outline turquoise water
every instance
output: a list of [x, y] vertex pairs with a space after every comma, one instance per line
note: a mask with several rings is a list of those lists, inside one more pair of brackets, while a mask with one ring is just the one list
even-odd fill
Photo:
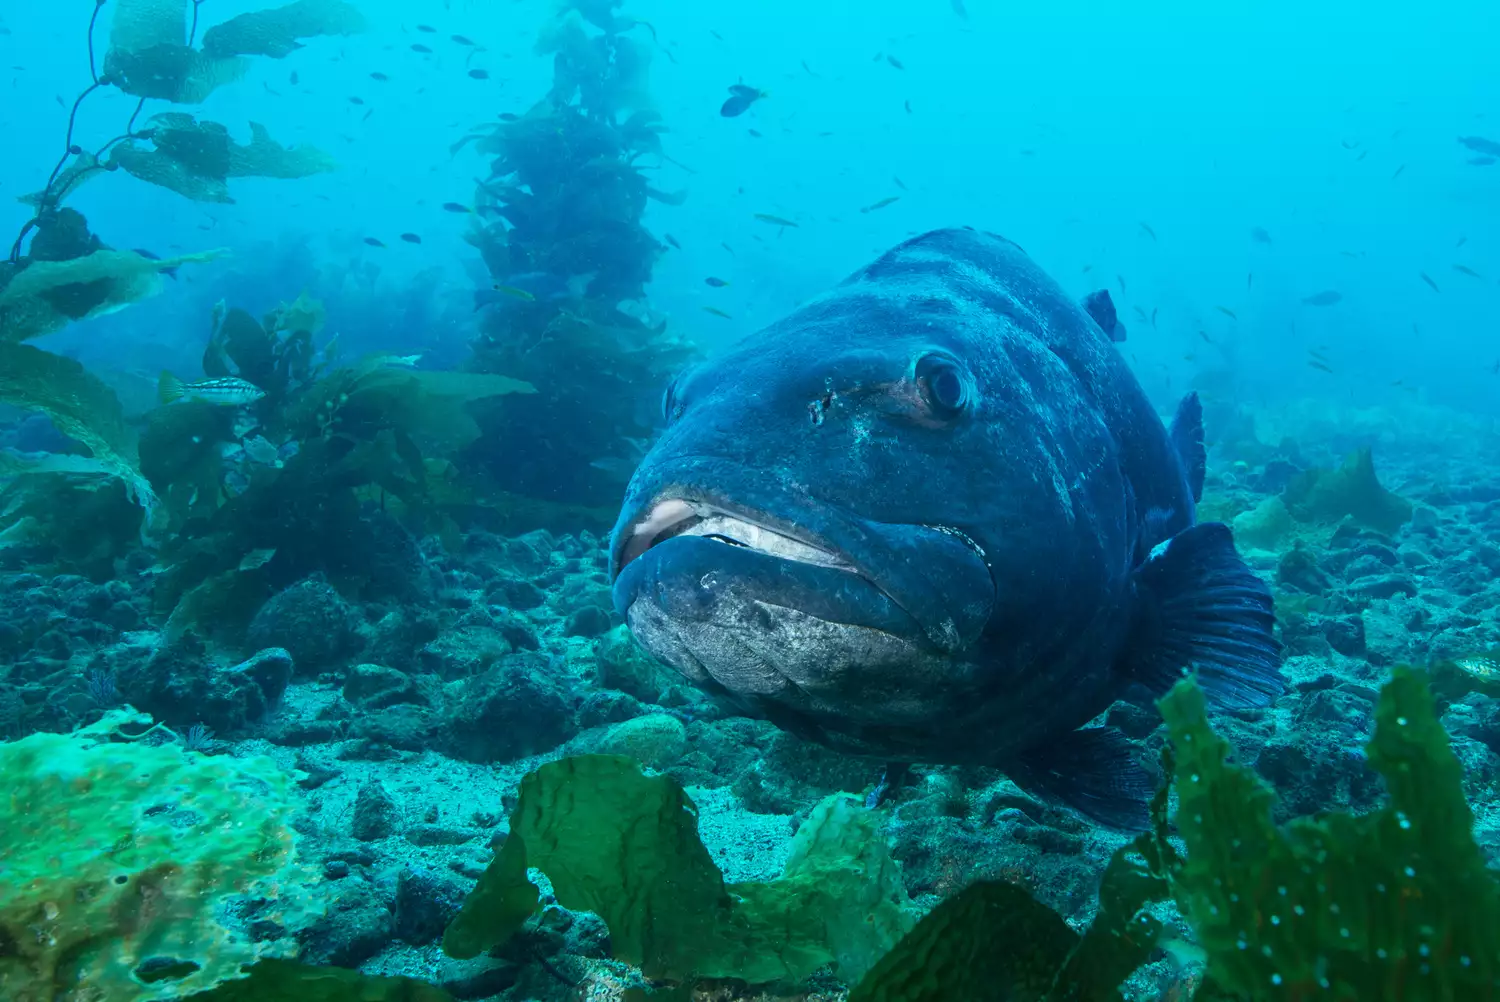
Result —
[[[585, 2], [72, 0], [0, 9], [0, 502], [0, 744], [14, 774], [12, 850], [42, 877], [0, 904], [0, 996], [19, 999], [170, 998], [242, 984], [301, 998], [332, 968], [410, 979], [331, 988], [518, 1000], [592, 998], [980, 998], [1022, 978], [1001, 949], [962, 987], [933, 956], [890, 952], [922, 916], [969, 888], [1023, 887], [1025, 927], [973, 926], [978, 943], [1066, 937], [1094, 919], [1110, 857], [1144, 825], [1170, 731], [1154, 706], [1180, 674], [1196, 674], [1235, 759], [1274, 790], [1276, 823], [1341, 811], [1377, 819], [1390, 791], [1366, 745], [1397, 664], [1433, 670], [1445, 729], [1469, 811], [1442, 815], [1482, 870], [1492, 853], [1500, 760], [1491, 652], [1498, 647], [1500, 299], [1500, 17], [1483, 5], [981, 3], [779, 5]], [[1333, 970], [1329, 997], [1364, 998], [1391, 979], [1374, 937], [1349, 954], [1332, 944], [1245, 974], [1225, 959], [1185, 870], [1157, 869], [1145, 945], [1106, 980], [1132, 998], [1225, 998], [1293, 998]], [[1473, 998], [1500, 969], [1482, 909], [1446, 892], [1491, 878], [1455, 868], [1423, 886], [1424, 924], [1474, 935], [1455, 981], [1418, 998]], [[120, 896], [199, 853], [247, 883], [166, 881], [166, 898], [200, 904], [130, 924], [90, 911], [66, 934], [45, 901]], [[49, 756], [162, 780], [114, 803], [22, 761], [52, 735]], [[470, 942], [475, 880], [498, 858], [527, 906]], [[212, 835], [228, 817], [263, 826], [266, 848], [254, 865]], [[937, 994], [873, 995], [900, 963], [929, 966]], [[1187, 856], [1210, 855], [1169, 806]], [[1417, 955], [1399, 929], [1387, 953]], [[80, 927], [103, 945], [69, 950]]]

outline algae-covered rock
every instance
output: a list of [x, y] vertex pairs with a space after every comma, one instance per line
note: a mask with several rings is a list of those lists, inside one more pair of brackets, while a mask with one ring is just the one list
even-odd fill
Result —
[[600, 743], [600, 751], [606, 754], [621, 755], [654, 769], [664, 769], [680, 759], [686, 748], [686, 733], [682, 722], [670, 714], [651, 714], [625, 721], [614, 726]]
[[1362, 525], [1386, 534], [1394, 533], [1411, 518], [1413, 509], [1411, 502], [1387, 490], [1380, 484], [1374, 468], [1371, 450], [1364, 448], [1353, 454], [1337, 470], [1317, 469], [1304, 472], [1290, 482], [1282, 496], [1287, 509], [1298, 522], [1317, 524], [1333, 524], [1349, 518]]
[[1236, 542], [1245, 547], [1268, 550], [1277, 550], [1293, 532], [1295, 527], [1290, 513], [1280, 497], [1273, 496], [1263, 500], [1255, 507], [1236, 516], [1233, 521], [1232, 528]]

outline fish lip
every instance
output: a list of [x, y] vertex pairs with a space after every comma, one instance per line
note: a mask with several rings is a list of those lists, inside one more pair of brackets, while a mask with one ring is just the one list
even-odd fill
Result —
[[790, 543], [792, 547], [776, 550], [740, 541], [740, 545], [792, 563], [804, 563], [851, 573], [880, 588], [848, 555], [817, 534], [769, 511], [752, 507], [715, 494], [711, 491], [669, 487], [659, 491], [647, 502], [638, 507], [633, 517], [623, 525], [612, 545], [610, 583], [614, 584], [628, 565], [657, 545], [681, 533], [677, 530], [687, 521], [716, 515], [726, 517]]

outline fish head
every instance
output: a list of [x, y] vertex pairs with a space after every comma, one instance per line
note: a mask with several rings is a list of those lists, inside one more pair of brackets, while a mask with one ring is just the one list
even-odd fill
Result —
[[[1063, 473], [1048, 465], [1047, 446], [1063, 434], [1087, 448], [1102, 444], [1101, 432], [1082, 408], [1052, 415], [1031, 399], [1040, 367], [1059, 370], [1055, 356], [1031, 343], [1017, 322], [977, 308], [966, 293], [920, 277], [905, 287], [896, 276], [860, 276], [678, 379], [664, 396], [666, 427], [631, 478], [612, 538], [611, 578], [615, 605], [642, 646], [704, 689], [731, 695], [773, 721], [849, 750], [862, 750], [870, 733], [880, 732], [882, 753], [916, 747], [986, 683], [987, 635], [1014, 628], [1020, 644], [1029, 602], [1069, 587], [1065, 572], [1079, 547], [1060, 495], [1070, 494]], [[1112, 353], [1075, 304], [1067, 303], [1074, 323]], [[1038, 574], [1057, 553], [1057, 574]]]

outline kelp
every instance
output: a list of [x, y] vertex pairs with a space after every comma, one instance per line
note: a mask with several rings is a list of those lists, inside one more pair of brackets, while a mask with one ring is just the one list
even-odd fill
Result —
[[330, 155], [309, 146], [284, 147], [274, 141], [262, 125], [250, 123], [252, 138], [248, 146], [233, 142], [226, 127], [211, 121], [200, 122], [185, 113], [169, 112], [154, 116], [148, 135], [155, 149], [148, 149], [136, 140], [119, 144], [111, 154], [109, 161], [141, 180], [164, 187], [199, 202], [233, 203], [227, 180], [236, 177], [298, 178], [336, 169], [338, 164]]
[[1208, 980], [1215, 997], [1274, 1001], [1316, 998], [1340, 1002], [1375, 999], [1434, 1000], [1500, 997], [1500, 886], [1473, 837], [1473, 815], [1463, 792], [1463, 770], [1436, 715], [1426, 673], [1399, 666], [1381, 692], [1367, 760], [1384, 779], [1390, 800], [1378, 810], [1359, 816], [1337, 813], [1276, 826], [1271, 815], [1273, 793], [1253, 771], [1229, 762], [1229, 745], [1209, 728], [1202, 691], [1182, 682], [1160, 703], [1175, 756], [1174, 777], [1179, 799], [1176, 820], [1187, 854], [1182, 858], [1162, 840], [1174, 896], [1208, 959]]
[[135, 445], [117, 397], [104, 383], [87, 372], [79, 362], [27, 345], [0, 340], [0, 402], [46, 414], [59, 431], [83, 445], [103, 468], [126, 483], [127, 489], [148, 505], [152, 499], [150, 488], [137, 470]]
[[211, 251], [156, 260], [132, 251], [102, 249], [71, 260], [32, 261], [23, 267], [0, 289], [0, 342], [18, 342], [59, 331], [73, 322], [116, 311], [157, 293], [161, 287], [161, 274], [184, 265], [207, 262], [219, 257], [224, 251]]
[[365, 19], [356, 7], [342, 0], [298, 0], [285, 6], [242, 14], [208, 29], [203, 36], [202, 47], [205, 54], [213, 58], [224, 59], [236, 56], [257, 55], [280, 59], [303, 47], [300, 39], [333, 35], [346, 36], [362, 32], [366, 26]]
[[1375, 470], [1371, 450], [1365, 448], [1352, 453], [1338, 469], [1313, 469], [1301, 473], [1288, 484], [1282, 496], [1286, 508], [1298, 522], [1328, 525], [1349, 517], [1359, 524], [1392, 535], [1411, 518], [1413, 507], [1411, 502], [1382, 487]]
[[192, 47], [188, 37], [190, 0], [117, 0], [114, 23], [104, 65], [104, 79], [129, 94], [183, 104], [201, 104], [216, 88], [239, 79], [248, 71], [249, 63], [243, 56], [281, 58], [302, 47], [299, 39], [327, 35], [349, 35], [363, 30], [366, 24], [357, 9], [342, 0], [300, 0], [282, 7], [245, 13], [206, 30], [201, 49]]
[[872, 811], [855, 805], [846, 794], [821, 801], [798, 831], [783, 876], [767, 881], [727, 884], [697, 834], [696, 810], [684, 790], [669, 776], [647, 776], [633, 759], [587, 754], [544, 765], [523, 779], [507, 840], [445, 934], [444, 951], [468, 958], [511, 937], [536, 909], [539, 898], [526, 876], [530, 866], [548, 875], [558, 902], [566, 907], [596, 912], [608, 924], [614, 956], [637, 966], [651, 979], [736, 978], [752, 982], [802, 979], [830, 962], [846, 977], [857, 978], [911, 926], [914, 916]]

